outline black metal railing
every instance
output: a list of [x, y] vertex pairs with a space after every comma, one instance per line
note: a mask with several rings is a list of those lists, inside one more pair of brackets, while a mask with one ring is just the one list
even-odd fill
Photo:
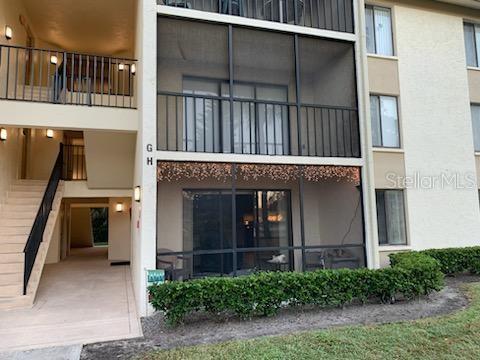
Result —
[[157, 100], [157, 128], [158, 150], [169, 151], [249, 154], [266, 155], [286, 155], [332, 157], [360, 157], [358, 114], [356, 108], [302, 104], [235, 98], [231, 100], [227, 97], [159, 92]]
[[158, 0], [158, 4], [176, 7], [238, 16], [256, 19], [310, 27], [328, 30], [351, 33], [354, 33], [353, 16], [353, 4], [352, 0]]
[[85, 147], [82, 145], [63, 145], [63, 166], [62, 179], [67, 181], [78, 180], [87, 180], [86, 164], [85, 157]]
[[0, 99], [78, 105], [135, 108], [136, 102], [134, 94], [135, 84], [136, 60], [83, 54], [62, 51], [23, 47], [0, 44]]
[[24, 283], [23, 292], [26, 296], [28, 284], [39, 248], [43, 240], [44, 233], [46, 226], [56, 193], [58, 185], [62, 175], [63, 151], [63, 147], [60, 143], [60, 149], [46, 188], [45, 192], [24, 249]]

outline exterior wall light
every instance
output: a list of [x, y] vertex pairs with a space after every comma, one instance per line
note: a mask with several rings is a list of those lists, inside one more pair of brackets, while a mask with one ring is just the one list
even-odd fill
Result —
[[132, 64], [130, 69], [133, 76], [134, 75], [136, 74], [136, 64]]
[[49, 138], [53, 138], [54, 136], [54, 131], [51, 129], [47, 129], [46, 132], [46, 137]]
[[125, 67], [126, 66], [122, 63], [121, 62], [118, 66], [119, 71], [123, 71]]
[[56, 65], [58, 62], [58, 57], [54, 55], [53, 54], [50, 58], [50, 62], [52, 65]]
[[7, 25], [5, 27], [5, 37], [7, 40], [11, 40], [13, 36], [13, 31], [11, 27]]
[[123, 212], [124, 207], [123, 204], [124, 203], [117, 203], [115, 207], [115, 211], [118, 212]]
[[0, 131], [0, 141], [6, 141], [7, 139], [7, 130], [5, 128], [1, 128]]
[[134, 199], [136, 202], [140, 202], [141, 198], [141, 190], [140, 186], [136, 186], [134, 189]]

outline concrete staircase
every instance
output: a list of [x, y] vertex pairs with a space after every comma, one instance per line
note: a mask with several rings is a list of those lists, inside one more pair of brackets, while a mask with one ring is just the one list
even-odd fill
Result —
[[27, 289], [27, 294], [23, 296], [24, 256], [24, 249], [47, 185], [47, 181], [35, 180], [19, 180], [11, 185], [5, 203], [0, 206], [0, 309], [22, 307], [32, 305], [40, 279], [48, 248], [59, 212], [63, 191], [63, 182], [59, 183], [51, 211], [49, 216], [42, 243], [39, 249]]

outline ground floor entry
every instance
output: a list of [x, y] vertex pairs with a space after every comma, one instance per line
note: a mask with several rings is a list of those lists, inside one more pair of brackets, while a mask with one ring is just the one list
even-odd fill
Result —
[[74, 248], [66, 259], [58, 263], [45, 266], [34, 306], [29, 309], [20, 309], [0, 312], [0, 352], [4, 351], [67, 344], [86, 343], [136, 337], [141, 335], [141, 328], [136, 311], [129, 266], [111, 266], [108, 260], [106, 247]]

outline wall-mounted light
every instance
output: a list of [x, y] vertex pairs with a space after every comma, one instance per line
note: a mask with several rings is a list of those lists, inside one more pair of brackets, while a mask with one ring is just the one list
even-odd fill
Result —
[[126, 66], [122, 63], [121, 62], [118, 66], [119, 71], [123, 71], [125, 67]]
[[0, 140], [2, 141], [6, 141], [7, 139], [7, 130], [4, 128], [0, 128]]
[[134, 199], [136, 202], [140, 202], [141, 198], [141, 190], [140, 186], [136, 186], [134, 189]]
[[52, 65], [56, 65], [58, 62], [58, 57], [54, 55], [50, 56], [50, 62]]
[[136, 73], [136, 64], [132, 64], [130, 69], [131, 69], [132, 76], [133, 75], [137, 74]]
[[49, 138], [53, 138], [54, 136], [54, 131], [51, 129], [47, 129], [46, 132], [46, 137]]
[[117, 203], [115, 207], [115, 211], [118, 212], [123, 212], [124, 207], [123, 204], [124, 203]]
[[11, 27], [7, 25], [5, 27], [5, 38], [8, 40], [12, 39], [13, 35], [13, 31]]

